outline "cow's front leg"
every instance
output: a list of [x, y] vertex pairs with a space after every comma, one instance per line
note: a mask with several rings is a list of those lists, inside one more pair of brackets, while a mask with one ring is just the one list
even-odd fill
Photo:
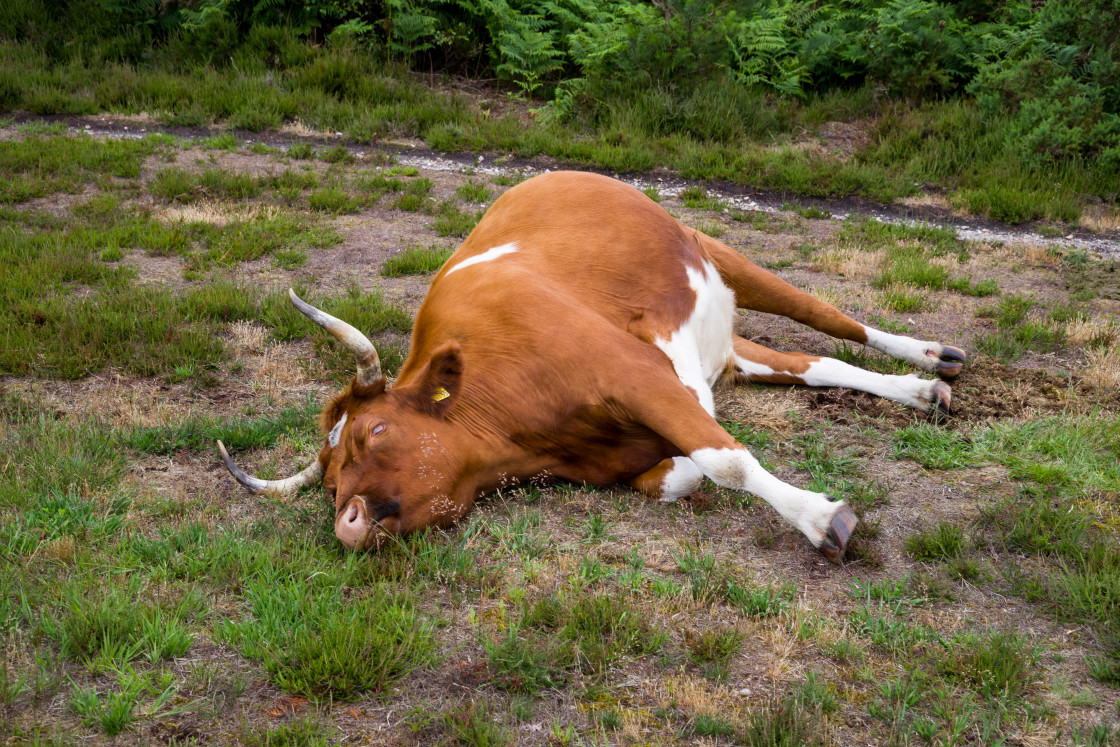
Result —
[[704, 473], [687, 457], [671, 457], [663, 460], [654, 467], [629, 481], [629, 485], [649, 496], [663, 502], [674, 502], [697, 491], [704, 477]]
[[858, 519], [846, 504], [825, 494], [804, 490], [784, 482], [765, 470], [747, 449], [736, 441], [715, 421], [669, 369], [650, 366], [641, 371], [630, 370], [626, 378], [617, 382], [617, 399], [630, 417], [656, 432], [676, 447], [702, 474], [723, 487], [750, 492], [766, 501], [788, 522], [802, 531], [812, 544], [833, 562], [841, 562]]
[[840, 563], [859, 518], [843, 501], [835, 502], [832, 496], [801, 489], [784, 482], [765, 470], [748, 450], [737, 444], [733, 446], [704, 447], [689, 452], [689, 457], [711, 481], [726, 488], [744, 490], [764, 499], [788, 522], [799, 529], [830, 561]]

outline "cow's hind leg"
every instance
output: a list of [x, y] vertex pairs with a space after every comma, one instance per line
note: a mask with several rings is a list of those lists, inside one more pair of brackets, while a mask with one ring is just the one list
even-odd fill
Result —
[[701, 244], [724, 280], [734, 292], [739, 307], [788, 317], [836, 338], [849, 340], [867, 345], [893, 357], [906, 361], [924, 370], [948, 378], [956, 376], [961, 370], [966, 357], [962, 350], [935, 342], [894, 335], [856, 322], [834, 307], [787, 283], [716, 240], [697, 232]]
[[825, 387], [838, 386], [863, 391], [894, 400], [923, 411], [936, 409], [949, 413], [952, 389], [942, 381], [921, 379], [914, 375], [888, 375], [867, 371], [835, 359], [796, 353], [781, 353], [736, 336], [733, 341], [736, 371], [748, 381]]

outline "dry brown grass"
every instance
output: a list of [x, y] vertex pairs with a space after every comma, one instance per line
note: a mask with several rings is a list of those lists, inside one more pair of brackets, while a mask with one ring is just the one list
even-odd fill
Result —
[[325, 131], [317, 130], [305, 124], [302, 120], [297, 119], [281, 126], [278, 131], [284, 135], [299, 137], [329, 137], [332, 133]]
[[1032, 266], [1054, 267], [1060, 265], [1062, 261], [1062, 254], [1054, 250], [1051, 246], [1027, 241], [994, 245], [987, 242], [978, 242], [973, 245], [975, 253], [981, 253], [990, 260], [995, 260], [1002, 264], [1007, 264], [1011, 267]]
[[885, 251], [858, 251], [839, 249], [834, 249], [818, 255], [810, 264], [811, 269], [827, 272], [850, 279], [869, 279], [877, 273], [885, 255]]
[[1120, 230], [1120, 209], [1103, 206], [1087, 206], [1083, 211], [1079, 222], [1082, 227], [1092, 231], [1099, 232]]
[[786, 436], [795, 429], [796, 421], [806, 407], [802, 398], [796, 389], [775, 386], [758, 389], [747, 386], [727, 386], [719, 388], [715, 393], [717, 417], [723, 420], [731, 420]]
[[278, 206], [261, 204], [241, 205], [220, 203], [216, 201], [203, 201], [198, 203], [185, 205], [173, 205], [156, 212], [157, 217], [166, 222], [204, 223], [221, 226], [233, 221], [245, 221], [257, 219], [271, 220], [279, 216], [283, 210]]
[[1086, 351], [1087, 364], [1084, 374], [1085, 379], [1096, 386], [1106, 388], [1120, 388], [1120, 346], [1114, 345], [1107, 347], [1094, 348]]
[[923, 193], [915, 196], [903, 198], [897, 201], [901, 204], [910, 207], [933, 207], [938, 208], [951, 209], [952, 205], [943, 196]]
[[670, 707], [674, 705], [694, 715], [706, 714], [713, 715], [720, 715], [735, 707], [735, 696], [727, 686], [715, 684], [699, 676], [683, 673], [653, 682], [643, 684], [647, 686], [649, 695], [663, 707]]

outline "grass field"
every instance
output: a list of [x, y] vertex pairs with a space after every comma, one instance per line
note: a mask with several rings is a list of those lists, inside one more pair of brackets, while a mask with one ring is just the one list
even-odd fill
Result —
[[[1120, 296], [1113, 268], [1084, 253], [1037, 245], [964, 242], [936, 226], [899, 227], [792, 205], [778, 214], [731, 210], [700, 187], [657, 197], [665, 208], [863, 322], [968, 349], [971, 360], [954, 385], [955, 417], [938, 421], [874, 397], [840, 390], [742, 386], [717, 393], [717, 411], [726, 428], [784, 480], [844, 496], [864, 519], [847, 565], [832, 567], [761, 501], [711, 486], [678, 505], [651, 503], [629, 489], [562, 485], [521, 486], [490, 495], [452, 531], [411, 537], [371, 555], [350, 555], [334, 539], [328, 502], [318, 487], [286, 501], [246, 495], [223, 470], [212, 443], [220, 437], [243, 467], [263, 477], [291, 474], [310, 462], [319, 449], [318, 408], [352, 374], [353, 358], [287, 306], [288, 286], [371, 335], [391, 376], [406, 355], [411, 321], [433, 272], [488, 205], [521, 177], [419, 169], [339, 149], [245, 145], [230, 137], [191, 142], [159, 134], [118, 142], [49, 126], [0, 126], [0, 577], [0, 732], [10, 744], [677, 744], [1120, 744]], [[827, 339], [790, 321], [743, 314], [736, 331], [776, 348], [832, 355], [876, 371], [906, 372], [896, 361]]]

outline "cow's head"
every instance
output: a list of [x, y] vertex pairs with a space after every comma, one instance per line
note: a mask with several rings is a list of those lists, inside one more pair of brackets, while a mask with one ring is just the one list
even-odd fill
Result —
[[217, 442], [224, 462], [237, 481], [255, 493], [290, 494], [321, 480], [335, 507], [335, 534], [347, 547], [360, 550], [376, 546], [388, 536], [405, 533], [428, 526], [449, 524], [468, 509], [473, 495], [462, 493], [454, 436], [445, 416], [459, 394], [462, 365], [459, 344], [451, 342], [436, 350], [419, 376], [410, 377], [410, 384], [388, 390], [374, 345], [356, 328], [303, 302], [289, 289], [290, 299], [297, 308], [352, 350], [357, 358], [357, 373], [350, 385], [325, 408], [321, 420], [326, 437], [317, 460], [299, 474], [282, 480], [262, 480], [246, 474], [232, 462], [222, 442]]

